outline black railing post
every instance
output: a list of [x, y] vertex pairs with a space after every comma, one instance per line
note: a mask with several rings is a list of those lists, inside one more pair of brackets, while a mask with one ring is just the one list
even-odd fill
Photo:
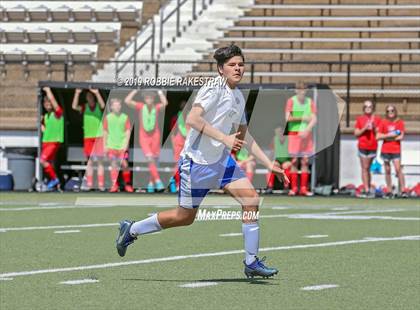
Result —
[[136, 74], [136, 70], [137, 54], [137, 36], [134, 41], [134, 53], [133, 55], [134, 59], [133, 64], [133, 78], [135, 78]]
[[254, 63], [251, 63], [251, 83], [254, 83]]
[[181, 35], [179, 30], [180, 26], [180, 0], [177, 0], [176, 17], [176, 36], [179, 37]]
[[192, 20], [196, 20], [197, 19], [196, 12], [196, 0], [193, 0], [192, 7]]
[[163, 53], [163, 27], [164, 23], [163, 18], [164, 20], [164, 15], [163, 8], [161, 8], [160, 11], [160, 25], [159, 42], [159, 49], [160, 53]]
[[350, 90], [351, 84], [350, 80], [351, 76], [351, 65], [349, 62], [347, 65], [347, 87], [346, 106], [346, 127], [349, 127], [350, 125]]
[[157, 61], [155, 64], [155, 78], [157, 81], [159, 74], [159, 64]]
[[67, 82], [68, 80], [68, 63], [66, 60], [64, 63], [64, 81]]
[[153, 62], [154, 58], [154, 54], [155, 42], [155, 22], [153, 18], [152, 20], [152, 34], [151, 51], [151, 59]]

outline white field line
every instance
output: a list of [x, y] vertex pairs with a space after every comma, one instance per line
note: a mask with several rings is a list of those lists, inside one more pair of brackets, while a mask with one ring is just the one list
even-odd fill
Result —
[[[258, 217], [263, 218], [278, 218], [301, 219], [310, 219], [333, 220], [375, 220], [377, 219], [382, 220], [389, 220], [412, 221], [419, 221], [420, 219], [419, 217], [403, 217], [381, 216], [363, 216], [341, 215], [337, 213], [332, 214], [327, 212], [328, 213], [323, 213], [303, 214], [299, 213], [295, 214], [283, 214], [261, 215]], [[95, 224], [68, 225], [48, 226], [17, 227], [12, 227], [6, 228], [0, 227], [0, 232], [17, 231], [44, 230], [51, 229], [60, 229], [83, 228], [89, 228], [115, 226], [120, 225], [117, 223], [97, 223]], [[382, 212], [378, 210], [379, 211], [370, 211], [374, 213]], [[220, 220], [226, 221], [226, 219], [217, 219]], [[237, 220], [235, 219], [227, 219], [230, 220]], [[197, 221], [200, 222], [206, 222], [204, 221]]]
[[83, 284], [92, 283], [97, 283], [100, 281], [96, 279], [83, 279], [81, 280], [74, 280], [64, 281], [60, 282], [60, 284], [73, 285]]
[[[233, 250], [227, 251], [184, 255], [164, 257], [140, 260], [121, 262], [105, 263], [101, 264], [72, 267], [58, 268], [44, 269], [28, 271], [10, 272], [0, 274], [0, 278], [7, 278], [19, 276], [24, 276], [42, 274], [67, 272], [109, 268], [145, 264], [190, 259], [206, 257], [211, 257], [231, 255], [240, 254], [244, 253], [244, 250]], [[331, 247], [346, 245], [368, 243], [390, 241], [420, 241], [420, 235], [414, 235], [412, 236], [390, 237], [385, 238], [367, 239], [352, 240], [331, 242], [325, 243], [296, 245], [260, 248], [259, 252], [277, 251], [299, 249]]]
[[0, 277], [0, 281], [10, 281], [14, 279], [12, 278], [6, 278]]
[[316, 291], [326, 289], [335, 288], [339, 287], [338, 285], [334, 284], [323, 284], [325, 285], [321, 285], [309, 286], [301, 288], [301, 290], [308, 291]]
[[219, 284], [216, 282], [194, 282], [192, 283], [188, 283], [180, 285], [179, 286], [179, 287], [186, 288], [197, 288], [201, 287], [214, 286]]
[[221, 234], [218, 236], [223, 237], [230, 237], [236, 236], [240, 236], [244, 235], [241, 233], [224, 233], [226, 234]]
[[303, 237], [312, 239], [317, 238], [325, 238], [329, 236], [330, 235], [306, 235]]
[[78, 233], [81, 231], [79, 230], [58, 230], [53, 232], [56, 234], [63, 234], [74, 233]]

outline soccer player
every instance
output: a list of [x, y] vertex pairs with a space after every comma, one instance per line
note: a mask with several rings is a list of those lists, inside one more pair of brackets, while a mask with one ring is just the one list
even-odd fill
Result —
[[370, 167], [374, 158], [376, 157], [377, 149], [378, 145], [376, 137], [376, 133], [382, 119], [374, 114], [374, 106], [372, 102], [368, 100], [366, 100], [363, 105], [363, 115], [357, 117], [355, 125], [354, 134], [358, 140], [358, 152], [360, 161], [362, 176], [363, 190], [359, 197], [370, 197], [374, 195], [370, 190], [371, 184], [371, 176]]
[[[214, 57], [216, 59], [219, 76], [214, 82], [224, 82], [219, 86], [208, 84], [203, 86], [199, 91], [185, 123], [192, 127], [188, 133], [179, 164], [180, 176], [179, 207], [158, 213], [141, 221], [136, 222], [125, 220], [120, 223], [119, 233], [116, 243], [118, 254], [124, 256], [127, 248], [138, 236], [174, 227], [193, 224], [199, 205], [211, 188], [222, 189], [235, 198], [241, 205], [244, 212], [257, 212], [259, 205], [259, 197], [253, 186], [230, 154], [232, 150], [237, 151], [245, 144], [249, 151], [269, 169], [288, 182], [284, 172], [277, 163], [272, 163], [247, 131], [246, 119], [244, 114], [245, 106], [245, 101], [241, 91], [236, 87], [243, 77], [244, 69], [244, 57], [239, 47], [232, 45], [216, 50]], [[278, 269], [268, 267], [257, 257], [259, 246], [259, 224], [255, 218], [243, 217], [242, 231], [244, 236], [245, 252], [245, 273], [247, 277], [259, 276], [268, 277], [278, 273]], [[236, 133], [231, 134], [231, 130], [234, 125], [238, 125]]]
[[182, 100], [180, 105], [180, 109], [177, 114], [172, 118], [171, 123], [171, 140], [173, 148], [173, 152], [175, 164], [173, 176], [170, 181], [170, 191], [175, 192], [179, 189], [179, 185], [180, 177], [178, 167], [178, 160], [179, 162], [181, 152], [184, 146], [187, 133], [189, 129], [185, 121], [187, 113], [186, 106], [187, 101]]
[[309, 196], [314, 195], [308, 190], [309, 172], [309, 158], [314, 154], [314, 150], [312, 132], [317, 120], [316, 113], [316, 105], [310, 97], [305, 96], [305, 87], [303, 81], [296, 84], [296, 95], [290, 98], [286, 103], [285, 116], [288, 128], [288, 148], [291, 159], [292, 166], [290, 175], [291, 179], [291, 189], [289, 192], [290, 197], [298, 194], [298, 165], [300, 160], [300, 189], [299, 194], [303, 196]]
[[157, 191], [164, 191], [164, 186], [161, 180], [157, 167], [157, 160], [158, 162], [161, 146], [161, 134], [158, 122], [159, 112], [167, 106], [168, 102], [162, 91], [158, 91], [160, 102], [155, 104], [155, 93], [148, 91], [143, 94], [144, 102], [138, 102], [134, 100], [134, 96], [137, 94], [137, 90], [132, 90], [125, 99], [125, 103], [129, 106], [136, 109], [138, 111], [139, 121], [139, 144], [148, 162], [148, 166], [150, 174], [150, 178], [147, 190], [149, 192], [154, 192], [155, 187]]
[[131, 129], [131, 124], [128, 115], [121, 111], [121, 99], [114, 98], [110, 100], [111, 113], [108, 113], [104, 119], [103, 126], [104, 132], [105, 150], [111, 163], [111, 169], [110, 173], [112, 185], [109, 192], [118, 192], [119, 190], [118, 180], [119, 170], [120, 164], [123, 168], [122, 175], [125, 185], [124, 190], [127, 192], [134, 192], [133, 188], [131, 185], [131, 175], [128, 163], [128, 151]]
[[64, 124], [63, 109], [57, 102], [50, 88], [45, 86], [43, 89], [44, 92], [43, 105], [46, 112], [43, 116], [41, 125], [42, 137], [42, 145], [40, 162], [46, 175], [48, 176], [49, 180], [47, 187], [50, 190], [56, 188], [60, 183], [53, 165], [57, 153], [64, 140]]
[[72, 104], [73, 109], [80, 112], [83, 116], [84, 151], [84, 154], [87, 160], [86, 177], [87, 181], [86, 183], [87, 191], [93, 187], [93, 164], [97, 163], [97, 177], [98, 187], [101, 191], [105, 191], [104, 174], [104, 168], [102, 160], [104, 155], [103, 148], [104, 144], [103, 139], [102, 115], [105, 108], [105, 103], [100, 93], [97, 89], [90, 89], [86, 94], [86, 102], [79, 105], [79, 100], [82, 90], [76, 88]]
[[385, 176], [387, 188], [385, 192], [386, 197], [392, 196], [391, 162], [393, 163], [399, 183], [399, 188], [402, 197], [408, 197], [409, 190], [405, 187], [405, 179], [401, 163], [401, 142], [404, 137], [405, 128], [403, 120], [399, 119], [395, 105], [388, 105], [386, 108], [386, 116], [381, 122], [376, 137], [379, 140], [383, 140], [381, 151], [381, 157], [384, 162], [385, 170]]
[[[288, 148], [288, 138], [284, 134], [284, 129], [281, 127], [279, 127], [274, 130], [274, 135], [273, 140], [271, 146], [274, 152], [274, 160], [279, 163], [284, 170], [287, 177], [290, 178], [290, 169], [292, 165], [289, 155]], [[267, 188], [265, 193], [271, 194], [274, 186], [275, 176], [271, 171], [267, 175]], [[288, 185], [285, 184], [284, 189], [286, 190], [288, 189]]]

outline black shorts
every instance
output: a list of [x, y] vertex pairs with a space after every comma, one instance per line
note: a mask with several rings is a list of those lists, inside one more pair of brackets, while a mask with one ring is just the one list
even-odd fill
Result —
[[361, 157], [368, 158], [372, 158], [376, 157], [376, 152], [377, 154], [376, 150], [372, 150], [358, 149], [359, 153], [360, 158]]
[[385, 162], [389, 162], [393, 160], [400, 159], [401, 159], [401, 154], [399, 153], [381, 153], [381, 159]]

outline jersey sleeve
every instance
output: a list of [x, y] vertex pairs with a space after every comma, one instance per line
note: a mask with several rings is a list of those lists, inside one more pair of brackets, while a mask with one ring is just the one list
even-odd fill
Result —
[[127, 116], [127, 119], [125, 125], [125, 130], [130, 130], [131, 128], [131, 123], [129, 118]]
[[378, 128], [378, 131], [381, 133], [387, 133], [387, 131], [385, 121], [380, 121]]
[[142, 102], [136, 102], [136, 106], [135, 107], [137, 111], [141, 110], [143, 107], [144, 103]]
[[317, 112], [317, 108], [315, 103], [311, 98], [311, 110], [312, 114], [316, 114]]
[[382, 121], [380, 117], [378, 116], [377, 115], [374, 119], [374, 126], [378, 128], [379, 127], [381, 126]]
[[107, 117], [104, 117], [103, 120], [103, 124], [102, 122], [103, 126], [103, 129], [106, 131], [108, 131], [108, 128]]
[[293, 107], [293, 103], [292, 99], [288, 99], [286, 103], [285, 112], [289, 112], [290, 113], [292, 111]]
[[220, 89], [221, 88], [204, 85], [204, 86], [200, 88], [194, 101], [194, 105], [200, 105], [204, 110], [206, 112], [208, 111], [217, 104], [217, 103], [219, 99]]
[[401, 131], [401, 133], [404, 133], [405, 131], [405, 125], [403, 120], [400, 120], [398, 123], [397, 129]]
[[55, 109], [54, 114], [56, 118], [60, 118], [63, 114], [63, 108], [62, 110], [61, 106], [58, 106], [56, 110]]

